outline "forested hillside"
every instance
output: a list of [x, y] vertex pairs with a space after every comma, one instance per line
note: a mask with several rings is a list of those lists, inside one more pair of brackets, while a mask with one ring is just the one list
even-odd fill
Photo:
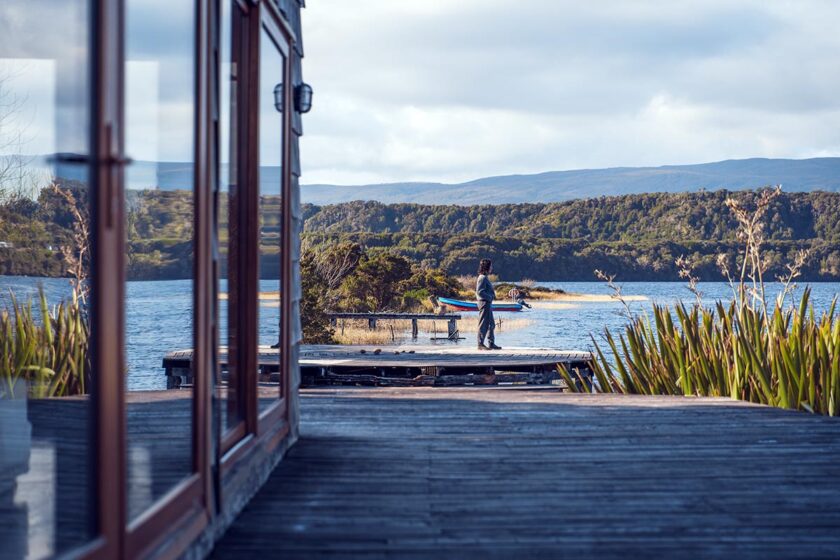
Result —
[[[681, 255], [689, 256], [702, 280], [721, 280], [716, 261], [721, 253], [733, 261], [740, 242], [735, 218], [724, 202], [730, 196], [749, 202], [756, 193], [716, 191], [692, 193], [662, 193], [593, 198], [561, 203], [471, 206], [398, 204], [386, 205], [374, 202], [354, 202], [320, 207], [306, 204], [305, 240], [313, 246], [351, 239], [378, 250], [393, 251], [456, 274], [473, 273], [477, 260], [485, 256], [495, 259], [500, 274], [508, 278], [526, 277], [541, 280], [592, 280], [594, 268], [613, 272], [626, 280], [677, 280], [677, 271], [673, 261]], [[811, 193], [784, 193], [773, 203], [766, 217], [766, 244], [771, 276], [780, 275], [798, 250], [807, 249], [811, 253], [803, 274], [808, 280], [840, 280], [840, 193], [815, 192]]]
[[[674, 259], [682, 255], [689, 257], [702, 280], [721, 280], [716, 261], [723, 254], [733, 269], [740, 244], [736, 220], [724, 202], [730, 195], [748, 202], [756, 193], [717, 191], [713, 192], [645, 194], [594, 198], [559, 203], [470, 206], [400, 204], [386, 205], [374, 202], [355, 202], [325, 206], [304, 205], [305, 224], [304, 247], [319, 250], [343, 241], [358, 242], [375, 257], [377, 253], [397, 253], [429, 269], [439, 267], [451, 274], [473, 274], [480, 258], [488, 257], [496, 260], [496, 269], [504, 279], [567, 280], [593, 280], [594, 268], [617, 274], [622, 280], [678, 280]], [[771, 278], [782, 273], [800, 249], [811, 251], [802, 276], [808, 280], [840, 280], [840, 193], [813, 192], [809, 193], [782, 193], [768, 210], [765, 247]], [[184, 191], [129, 191], [127, 230], [128, 278], [133, 279], [162, 279], [189, 278], [192, 270], [192, 193]], [[60, 276], [66, 273], [60, 247], [72, 244], [73, 217], [63, 196], [45, 189], [37, 200], [17, 199], [0, 202], [0, 274]], [[276, 276], [276, 232], [279, 216], [278, 200], [262, 197], [264, 236], [261, 246], [261, 275]], [[79, 201], [86, 199], [83, 187], [71, 182], [62, 186], [71, 189]], [[221, 258], [226, 258], [225, 242], [221, 243]], [[222, 215], [227, 201], [221, 200]]]
[[[476, 233], [606, 241], [653, 239], [723, 240], [736, 238], [737, 228], [735, 218], [724, 204], [727, 197], [749, 200], [755, 196], [752, 192], [735, 193], [721, 190], [712, 192], [684, 193], [660, 193], [584, 199], [560, 203], [463, 206], [446, 205], [386, 204], [359, 201], [325, 206], [304, 205], [305, 231], [324, 233], [431, 233], [444, 232], [452, 234]], [[811, 239], [840, 240], [840, 193], [783, 193], [773, 204], [768, 213], [768, 238], [778, 240]]]

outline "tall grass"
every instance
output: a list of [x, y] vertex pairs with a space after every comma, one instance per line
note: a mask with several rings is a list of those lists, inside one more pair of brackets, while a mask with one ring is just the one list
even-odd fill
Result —
[[[367, 325], [367, 319], [339, 319], [334, 338], [338, 344], [382, 344], [401, 343], [411, 339], [411, 320], [401, 319], [388, 319], [378, 320], [376, 329], [370, 329]], [[447, 336], [448, 331], [447, 320], [418, 320], [418, 333], [443, 337]], [[519, 318], [505, 318], [497, 317], [496, 322], [496, 332], [511, 331], [524, 328], [531, 325], [533, 321], [529, 319]], [[469, 318], [458, 322], [458, 328], [461, 333], [477, 332], [477, 320]]]
[[26, 381], [30, 397], [39, 398], [84, 394], [88, 391], [89, 359], [89, 329], [83, 306], [75, 289], [71, 301], [62, 302], [50, 308], [42, 287], [35, 308], [31, 299], [25, 303], [19, 302], [11, 293], [11, 304], [5, 309], [0, 310], [0, 378], [2, 385], [0, 392], [6, 392], [5, 398], [23, 398], [27, 395], [13, 393], [18, 381]]
[[590, 365], [598, 382], [593, 386], [576, 371], [560, 370], [570, 390], [652, 395], [723, 396], [751, 402], [833, 416], [840, 416], [840, 321], [835, 319], [836, 298], [827, 311], [817, 316], [810, 300], [810, 289], [806, 288], [795, 306], [784, 306], [806, 255], [799, 255], [789, 269], [789, 277], [780, 279], [783, 288], [779, 296], [770, 302], [766, 293], [763, 259], [760, 250], [762, 239], [761, 216], [778, 191], [762, 191], [753, 210], [748, 211], [742, 203], [733, 200], [728, 202], [742, 226], [744, 252], [737, 281], [732, 279], [725, 264], [722, 268], [734, 292], [730, 302], [718, 301], [713, 307], [704, 307], [686, 260], [681, 257], [690, 289], [698, 296], [693, 304], [653, 305], [652, 316], [630, 316], [628, 324], [617, 337], [607, 329], [605, 333], [607, 351], [593, 338], [596, 353]]

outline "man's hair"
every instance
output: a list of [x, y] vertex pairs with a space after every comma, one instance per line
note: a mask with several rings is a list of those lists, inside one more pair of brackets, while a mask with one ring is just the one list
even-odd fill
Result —
[[481, 275], [485, 275], [489, 274], [492, 262], [490, 259], [481, 259], [479, 266], [478, 273]]

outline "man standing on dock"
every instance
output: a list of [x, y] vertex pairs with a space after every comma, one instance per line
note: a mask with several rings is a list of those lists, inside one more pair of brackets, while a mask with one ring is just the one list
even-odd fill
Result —
[[[476, 286], [476, 295], [478, 307], [478, 350], [499, 350], [502, 348], [495, 344], [495, 338], [494, 331], [495, 325], [492, 310], [492, 303], [495, 298], [495, 292], [493, 286], [488, 277], [492, 272], [492, 263], [490, 259], [482, 259], [479, 266], [478, 275]], [[486, 335], [487, 345], [483, 344]]]

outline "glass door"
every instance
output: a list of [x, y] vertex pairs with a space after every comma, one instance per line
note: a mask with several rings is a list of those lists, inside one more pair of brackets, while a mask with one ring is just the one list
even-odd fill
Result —
[[249, 91], [252, 54], [250, 23], [253, 8], [233, 1], [223, 1], [221, 11], [220, 46], [220, 178], [216, 201], [216, 227], [219, 251], [218, 311], [220, 328], [215, 396], [222, 436], [220, 452], [225, 453], [248, 434], [247, 396], [248, 392], [246, 371], [253, 366], [245, 346], [239, 343], [247, 335], [246, 328], [251, 311], [247, 303], [249, 268], [254, 265], [249, 260], [246, 227], [249, 221], [248, 186], [250, 179], [251, 140], [248, 134]]
[[0, 558], [45, 558], [63, 555], [99, 536], [97, 519], [95, 441], [96, 387], [100, 379], [92, 355], [91, 301], [97, 294], [91, 291], [91, 213], [90, 12], [87, 0], [5, 0], [0, 7], [0, 245]]
[[270, 18], [264, 18], [260, 34], [260, 61], [258, 83], [259, 111], [258, 212], [259, 284], [257, 313], [258, 335], [256, 342], [259, 359], [258, 388], [258, 412], [263, 419], [282, 414], [285, 403], [288, 351], [286, 322], [289, 316], [287, 303], [289, 292], [287, 284], [289, 267], [287, 263], [289, 259], [287, 226], [289, 222], [286, 173], [286, 122], [290, 97], [287, 62], [288, 44]]
[[274, 18], [274, 10], [263, 3], [253, 5], [226, 1], [222, 6], [221, 69], [220, 185], [216, 206], [216, 225], [220, 251], [219, 309], [221, 329], [218, 353], [220, 367], [217, 376], [216, 409], [222, 433], [221, 451], [223, 455], [249, 436], [256, 436], [280, 424], [285, 417], [288, 376], [288, 319], [290, 274], [288, 180], [287, 176], [289, 112], [289, 41]]
[[124, 0], [124, 134], [126, 151], [130, 156], [120, 191], [125, 265], [118, 278], [124, 281], [124, 372], [126, 550], [129, 556], [155, 556], [172, 533], [187, 541], [206, 523], [211, 491], [208, 444], [210, 385], [212, 381], [212, 262], [211, 255], [212, 175], [210, 171], [211, 89], [211, 19], [209, 3], [192, 0]]
[[126, 0], [125, 122], [126, 150], [133, 160], [126, 170], [124, 196], [126, 223], [126, 285], [125, 316], [128, 501], [128, 519], [131, 523], [193, 472], [193, 373], [173, 380], [174, 371], [160, 367], [166, 355], [174, 351], [191, 351], [194, 346], [193, 272], [194, 252], [195, 9], [194, 1], [173, 1]]

